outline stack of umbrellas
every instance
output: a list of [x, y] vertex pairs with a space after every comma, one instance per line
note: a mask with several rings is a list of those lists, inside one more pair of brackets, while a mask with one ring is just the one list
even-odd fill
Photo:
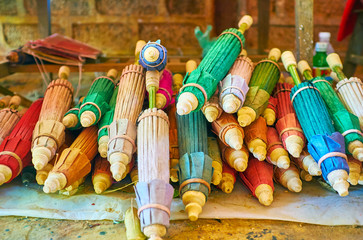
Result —
[[346, 148], [353, 156], [355, 158], [358, 160], [363, 161], [363, 135], [360, 129], [359, 121], [358, 117], [349, 112], [344, 106], [328, 81], [321, 77], [313, 78], [311, 69], [306, 61], [303, 60], [298, 63], [298, 68], [301, 74], [303, 74], [305, 78], [313, 83], [320, 92], [323, 99], [325, 103], [330, 116], [333, 121], [335, 129], [339, 132], [344, 136]]
[[344, 137], [339, 133], [335, 131], [332, 122], [325, 104], [318, 90], [312, 82], [305, 82], [301, 83], [296, 67], [296, 61], [294, 56], [291, 51], [287, 51], [282, 54], [282, 60], [286, 70], [288, 70], [292, 76], [296, 86], [292, 90], [290, 97], [298, 118], [308, 142], [308, 150], [321, 169], [323, 178], [338, 192], [340, 196], [344, 196], [348, 195], [348, 191], [349, 183], [347, 182], [349, 170], [345, 153]]

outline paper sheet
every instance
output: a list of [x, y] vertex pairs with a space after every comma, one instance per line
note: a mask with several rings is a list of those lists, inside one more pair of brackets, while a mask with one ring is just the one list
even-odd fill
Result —
[[[253, 197], [241, 183], [237, 182], [235, 188], [231, 194], [226, 194], [217, 189], [213, 190], [199, 218], [232, 218], [281, 220], [326, 225], [363, 225], [363, 187], [351, 187], [349, 197], [340, 197], [335, 193], [330, 192], [322, 188], [318, 182], [304, 183], [302, 193], [291, 193], [276, 184], [274, 196], [274, 201], [271, 206], [265, 207], [259, 204], [258, 200]], [[104, 219], [121, 221], [124, 213], [131, 203], [137, 205], [133, 200], [135, 194], [122, 192], [118, 192], [102, 195], [92, 193], [86, 194], [79, 194], [69, 197], [56, 194], [44, 194], [39, 186], [38, 189], [24, 187], [16, 180], [14, 183], [6, 184], [0, 187], [0, 216], [6, 216], [10, 215], [61, 219], [82, 220], [100, 220]], [[182, 201], [178, 198], [173, 200], [171, 211], [171, 220], [187, 219]]]

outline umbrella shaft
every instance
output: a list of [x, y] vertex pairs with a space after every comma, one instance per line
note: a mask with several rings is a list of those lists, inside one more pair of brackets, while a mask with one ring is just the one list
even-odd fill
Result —
[[301, 82], [300, 78], [297, 71], [296, 66], [292, 65], [291, 64], [288, 68], [288, 70], [290, 73], [296, 86], [300, 84]]
[[346, 78], [347, 78], [340, 67], [338, 66], [334, 66], [332, 70], [336, 73], [337, 76], [340, 81], [345, 79]]
[[150, 89], [148, 93], [149, 93], [149, 108], [155, 108], [156, 106], [156, 88], [154, 87], [150, 87]]
[[305, 70], [303, 73], [304, 78], [307, 80], [312, 80], [313, 79], [312, 72], [309, 70]]

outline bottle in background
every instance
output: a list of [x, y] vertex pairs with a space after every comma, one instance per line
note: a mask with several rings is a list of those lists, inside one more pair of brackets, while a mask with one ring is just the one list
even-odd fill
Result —
[[331, 33], [329, 32], [319, 32], [319, 42], [324, 42], [328, 44], [326, 52], [328, 54], [333, 53], [335, 52], [330, 42]]
[[328, 44], [324, 42], [317, 42], [315, 47], [316, 51], [316, 53], [313, 58], [313, 76], [315, 77], [320, 76], [324, 77], [326, 76], [330, 76], [330, 69], [328, 64], [326, 60], [327, 54], [327, 50]]

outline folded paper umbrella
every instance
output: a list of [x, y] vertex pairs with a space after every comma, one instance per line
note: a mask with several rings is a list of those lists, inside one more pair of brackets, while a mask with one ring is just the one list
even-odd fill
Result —
[[252, 153], [254, 157], [255, 157], [261, 161], [265, 160], [267, 152], [267, 127], [265, 119], [263, 117], [259, 117], [258, 119], [248, 126], [244, 128], [245, 134], [245, 141], [249, 151]]
[[361, 130], [363, 130], [363, 84], [361, 80], [356, 77], [352, 77], [348, 79], [344, 74], [342, 70], [343, 66], [339, 57], [336, 53], [330, 53], [326, 59], [329, 65], [333, 72], [335, 72], [339, 81], [336, 86], [338, 94], [342, 101], [349, 111], [355, 115], [359, 118], [360, 126]]
[[219, 100], [220, 104], [225, 112], [230, 113], [235, 113], [243, 106], [247, 93], [249, 89], [248, 85], [252, 74], [253, 68], [253, 63], [250, 58], [247, 57], [247, 53], [244, 48], [241, 55], [237, 58], [229, 71], [228, 75], [220, 82], [219, 89]]
[[153, 108], [156, 107], [156, 94], [160, 87], [160, 83], [161, 71], [163, 71], [167, 63], [167, 51], [165, 47], [160, 44], [160, 39], [155, 42], [149, 42], [144, 46], [140, 52], [139, 59], [139, 63], [147, 70], [145, 78], [146, 85], [146, 89], [149, 95], [149, 108]]
[[174, 99], [172, 97], [173, 92], [172, 87], [173, 77], [172, 79], [172, 74], [169, 70], [165, 69], [164, 70], [161, 75], [159, 84], [159, 88], [157, 92], [156, 93], [156, 101], [155, 103], [157, 108], [162, 109], [164, 109], [173, 103]]
[[70, 147], [64, 150], [56, 161], [53, 168], [49, 174], [47, 179], [44, 184], [43, 191], [46, 193], [53, 193], [59, 190], [67, 188], [80, 179], [84, 177], [91, 172], [91, 162], [97, 154], [97, 126], [91, 126], [93, 127], [84, 128], [80, 134], [71, 145]]
[[21, 179], [24, 186], [29, 186], [30, 183], [35, 183], [36, 181], [36, 171], [33, 165], [30, 165], [26, 167], [22, 170], [21, 177]]
[[117, 71], [114, 69], [110, 69], [107, 74], [107, 76], [98, 77], [92, 82], [91, 86], [80, 107], [79, 114], [78, 116], [83, 127], [88, 127], [97, 124], [105, 113], [110, 109], [109, 103], [112, 96], [115, 85], [115, 81], [117, 76]]
[[212, 166], [213, 170], [212, 181], [211, 181], [214, 185], [218, 185], [220, 182], [222, 178], [222, 174], [223, 164], [221, 156], [221, 153], [218, 144], [218, 140], [214, 137], [210, 137], [209, 135], [208, 140], [208, 154], [212, 159]]
[[60, 154], [67, 148], [72, 144], [76, 137], [73, 133], [72, 135], [71, 133], [66, 131], [65, 140], [64, 144], [58, 149], [58, 152], [53, 158], [52, 160], [47, 163], [47, 165], [40, 170], [36, 170], [36, 180], [39, 186], [40, 185], [44, 185], [45, 182], [49, 174], [49, 173], [53, 168], [56, 160], [58, 156], [58, 153]]
[[359, 162], [361, 161], [355, 159], [350, 155], [348, 155], [348, 156], [349, 176], [348, 181], [351, 185], [357, 185], [360, 177], [360, 174], [362, 170], [362, 162]]
[[223, 112], [221, 116], [216, 120], [212, 123], [212, 130], [219, 138], [222, 142], [231, 147], [234, 149], [239, 150], [242, 148], [243, 143], [244, 133], [243, 129], [239, 125], [236, 119], [233, 115]]
[[71, 130], [77, 130], [81, 128], [82, 128], [82, 126], [78, 117], [79, 116], [80, 106], [82, 105], [84, 98], [85, 97], [81, 97], [77, 105], [67, 111], [64, 116], [62, 120], [63, 125], [68, 129]]
[[100, 194], [106, 190], [111, 186], [113, 181], [112, 174], [110, 170], [110, 165], [106, 158], [102, 158], [100, 155], [96, 156], [93, 172], [92, 177], [92, 181], [94, 189], [97, 194]]
[[131, 207], [127, 209], [124, 216], [124, 220], [126, 229], [126, 236], [127, 240], [144, 240], [147, 238], [146, 237], [141, 231], [140, 220], [138, 217], [138, 210], [135, 208], [131, 206]]
[[24, 114], [22, 110], [22, 112], [18, 112], [17, 110], [13, 110], [9, 108], [5, 108], [1, 110], [0, 111], [0, 144], [2, 143], [6, 136], [7, 137], [9, 135], [19, 121], [22, 115]]
[[285, 149], [294, 157], [298, 158], [305, 145], [305, 137], [302, 129], [297, 117], [290, 99], [290, 95], [293, 85], [286, 83], [278, 83], [276, 86], [275, 96], [277, 99], [277, 121], [275, 127], [278, 132], [283, 144]]
[[253, 21], [251, 16], [246, 15], [239, 21], [239, 29], [232, 28], [224, 30], [203, 59], [197, 69], [186, 75], [181, 89], [177, 106], [177, 111], [179, 115], [184, 115], [189, 113], [192, 111], [196, 111], [200, 110], [215, 92], [219, 82], [225, 77], [243, 48], [245, 39], [243, 33], [251, 26]]
[[344, 106], [335, 92], [331, 85], [328, 81], [321, 77], [313, 78], [311, 69], [306, 61], [300, 61], [298, 64], [298, 68], [301, 74], [303, 74], [306, 79], [314, 83], [315, 87], [319, 90], [322, 97], [325, 103], [330, 116], [333, 121], [335, 129], [339, 132], [344, 136], [346, 148], [353, 156], [355, 158], [363, 162], [363, 135], [361, 131], [358, 117], [349, 112]]
[[290, 97], [298, 119], [305, 135], [308, 141], [308, 150], [321, 169], [323, 178], [338, 192], [340, 196], [344, 196], [348, 195], [348, 191], [349, 183], [347, 182], [349, 170], [346, 158], [345, 151], [344, 137], [339, 133], [335, 131], [327, 109], [323, 99], [314, 84], [310, 82], [301, 82], [296, 69], [296, 61], [292, 52], [287, 51], [282, 54], [282, 60], [285, 67], [290, 73], [292, 76], [296, 86], [292, 90]]
[[9, 106], [9, 101], [10, 103], [11, 96], [7, 95], [3, 97], [0, 99], [0, 109], [3, 108], [5, 108]]
[[6, 137], [0, 146], [0, 185], [9, 182], [21, 173], [22, 169], [27, 166], [31, 163], [31, 142], [32, 134], [40, 113], [43, 99], [39, 99], [32, 104], [27, 111], [16, 125], [12, 131], [9, 136]]
[[212, 122], [219, 118], [221, 115], [223, 111], [224, 110], [220, 107], [218, 99], [218, 88], [215, 93], [205, 104], [201, 109], [206, 118], [208, 122]]
[[274, 185], [273, 182], [273, 166], [265, 161], [260, 161], [254, 157], [250, 157], [248, 167], [244, 172], [240, 172], [239, 175], [241, 179], [243, 184], [252, 192], [252, 195], [256, 197], [262, 205], [268, 206], [272, 204], [273, 198]]
[[281, 55], [281, 51], [276, 48], [270, 49], [270, 51], [267, 59], [259, 61], [253, 71], [249, 85], [249, 90], [247, 93], [246, 99], [242, 108], [238, 112], [238, 120], [239, 124], [243, 127], [250, 125], [254, 121], [263, 113], [268, 104], [268, 101], [273, 90], [280, 77], [280, 71], [279, 66], [277, 63]]
[[268, 126], [273, 126], [276, 120], [277, 104], [277, 98], [270, 96], [267, 107], [266, 108], [262, 114], [262, 117], [265, 118], [266, 122]]
[[13, 96], [12, 96], [9, 102], [9, 108], [12, 109], [17, 109], [20, 105], [22, 100], [20, 96], [15, 95]]
[[304, 149], [301, 153], [299, 157], [297, 158], [292, 157], [293, 162], [301, 169], [309, 173], [310, 175], [315, 176], [321, 176], [321, 171], [318, 165], [318, 164], [308, 152], [308, 151]]
[[169, 225], [170, 213], [170, 209], [174, 191], [173, 187], [169, 183], [170, 174], [169, 169], [169, 122], [166, 113], [156, 108], [151, 109], [147, 109], [142, 113], [138, 119], [138, 124], [137, 133], [138, 137], [137, 142], [138, 147], [137, 151], [138, 157], [138, 173], [139, 181], [135, 187], [136, 199], [138, 206], [138, 214], [140, 219], [142, 232], [150, 239], [154, 240], [159, 239], [166, 234], [166, 229]]
[[105, 113], [102, 117], [98, 124], [99, 129], [98, 132], [98, 151], [102, 158], [106, 158], [107, 156], [107, 146], [109, 141], [109, 137], [108, 133], [109, 125], [113, 122], [115, 109], [116, 102], [119, 88], [119, 85], [117, 85], [113, 92], [110, 102], [109, 101], [110, 110]]
[[288, 152], [284, 149], [282, 143], [279, 138], [279, 136], [276, 129], [272, 127], [268, 127], [267, 130], [267, 155], [266, 160], [270, 163], [278, 167], [279, 168], [287, 169], [290, 165], [290, 160]]
[[223, 163], [223, 167], [222, 178], [218, 186], [223, 192], [227, 193], [231, 193], [233, 190], [236, 179], [237, 171], [229, 166], [227, 163]]
[[69, 75], [69, 68], [63, 65], [59, 70], [59, 79], [53, 81], [47, 86], [39, 119], [34, 129], [32, 143], [32, 159], [35, 169], [39, 170], [46, 166], [46, 165], [55, 155], [59, 147], [65, 142], [65, 128], [61, 121], [64, 115], [70, 107], [73, 100], [73, 88], [71, 83], [67, 80]]
[[[119, 85], [113, 122], [109, 125], [109, 137], [107, 158], [111, 165], [111, 171], [115, 180], [120, 181], [126, 169], [127, 164], [131, 161], [133, 153], [136, 151], [136, 121], [142, 109], [145, 96], [145, 79], [142, 65], [132, 64], [126, 67], [122, 72]], [[134, 54], [137, 54], [143, 42], [139, 41]], [[135, 55], [137, 59], [139, 55]]]
[[226, 145], [220, 140], [218, 138], [218, 142], [220, 149], [223, 161], [227, 163], [228, 165], [234, 169], [239, 172], [241, 172], [245, 171], [248, 165], [249, 152], [246, 146], [244, 144], [240, 150], [236, 150]]
[[295, 192], [300, 192], [302, 189], [302, 182], [300, 178], [300, 172], [297, 167], [293, 164], [291, 164], [289, 168], [285, 169], [275, 167], [274, 172], [274, 177], [275, 181], [279, 183], [290, 191]]
[[210, 184], [212, 177], [212, 160], [208, 154], [207, 124], [206, 120], [201, 111], [193, 112], [187, 115], [177, 115], [179, 152], [180, 153], [179, 170], [179, 192], [185, 206], [185, 209], [188, 215], [189, 220], [196, 221], [204, 205], [211, 190]]

